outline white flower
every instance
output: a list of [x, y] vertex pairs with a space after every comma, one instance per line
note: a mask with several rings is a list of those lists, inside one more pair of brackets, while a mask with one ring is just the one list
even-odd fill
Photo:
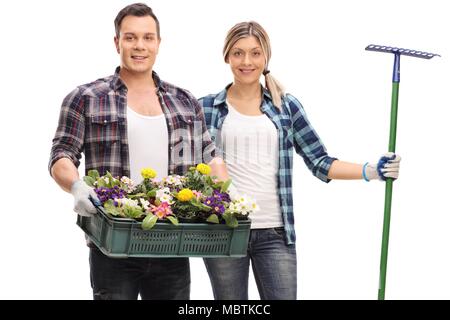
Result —
[[116, 199], [117, 202], [122, 206], [129, 205], [127, 206], [134, 207], [139, 207], [138, 201], [126, 198], [122, 198], [120, 199]]
[[167, 183], [170, 184], [174, 184], [176, 181], [174, 177], [175, 176], [169, 176], [167, 179]]
[[238, 202], [238, 207], [240, 211], [247, 211], [248, 207], [247, 209], [247, 204], [244, 202], [240, 202], [239, 204]]
[[173, 197], [171, 195], [165, 194], [158, 199], [162, 202], [167, 202], [169, 204], [173, 204]]
[[127, 189], [128, 192], [132, 192], [135, 188], [134, 183], [131, 179], [125, 176], [123, 176], [120, 181], [126, 185]]
[[165, 195], [170, 194], [170, 189], [166, 187], [164, 188], [160, 188], [162, 189], [157, 190], [156, 194], [156, 198], [158, 198], [158, 199]]
[[248, 215], [252, 213], [260, 210], [260, 209], [256, 202], [251, 198], [245, 195], [241, 195], [241, 196], [236, 197], [236, 199], [231, 202], [229, 208], [231, 212], [238, 213], [242, 215]]
[[178, 175], [169, 175], [161, 181], [167, 185], [172, 185], [177, 186], [182, 185], [183, 177], [182, 177]]
[[252, 201], [250, 204], [252, 211], [253, 212], [255, 212], [260, 211], [260, 207], [258, 205], [255, 201]]
[[174, 203], [172, 202], [173, 198], [171, 194], [170, 193], [170, 189], [167, 187], [166, 187], [158, 190], [157, 189], [156, 195], [156, 199], [157, 199], [161, 202], [166, 202], [170, 204]]
[[134, 184], [134, 182], [129, 178], [125, 176], [124, 175], [121, 179], [121, 183], [122, 182], [128, 186], [133, 186]]
[[139, 198], [139, 200], [141, 204], [145, 211], [146, 210], [149, 208], [150, 204], [150, 202], [142, 198]]

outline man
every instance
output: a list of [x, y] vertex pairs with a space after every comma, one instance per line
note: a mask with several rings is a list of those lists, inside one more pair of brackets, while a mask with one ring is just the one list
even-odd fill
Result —
[[[189, 92], [161, 80], [152, 69], [157, 55], [161, 39], [159, 22], [151, 8], [141, 2], [126, 7], [119, 12], [115, 20], [115, 44], [121, 63], [113, 75], [78, 87], [64, 99], [61, 109], [59, 123], [53, 142], [49, 166], [52, 177], [62, 188], [74, 196], [74, 211], [81, 215], [87, 216], [97, 213], [89, 198], [96, 198], [95, 192], [80, 179], [77, 168], [84, 151], [86, 172], [94, 168], [104, 175], [108, 170], [114, 176], [127, 176], [138, 182], [142, 167], [153, 167], [161, 178], [169, 174], [184, 174], [190, 166], [203, 162], [212, 164], [212, 174], [226, 179], [226, 169], [220, 158], [213, 158], [215, 149], [204, 123], [204, 116], [196, 99]], [[185, 258], [141, 258], [115, 259], [105, 256], [90, 242], [90, 259], [91, 277], [94, 299], [137, 299], [140, 293], [142, 299], [189, 299], [190, 287], [189, 259]]]

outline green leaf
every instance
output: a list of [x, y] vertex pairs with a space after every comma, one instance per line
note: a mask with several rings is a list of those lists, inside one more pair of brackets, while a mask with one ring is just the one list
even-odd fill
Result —
[[106, 201], [103, 205], [106, 209], [107, 206], [114, 206], [114, 200], [110, 199]]
[[232, 214], [226, 210], [223, 214], [222, 217], [225, 221], [226, 222], [230, 220], [232, 216]]
[[151, 190], [147, 193], [148, 198], [149, 197], [156, 197], [156, 195], [157, 189], [153, 189]]
[[120, 186], [121, 184], [120, 180], [119, 180], [112, 176], [112, 175], [108, 170], [105, 176], [106, 177], [107, 177], [109, 181], [105, 187], [112, 188], [115, 186]]
[[194, 172], [194, 179], [197, 180], [199, 179], [200, 175], [200, 174], [196, 169]]
[[225, 182], [224, 183], [221, 188], [221, 192], [223, 193], [227, 191], [231, 183], [231, 179], [229, 179]]
[[97, 185], [100, 187], [107, 187], [107, 185], [103, 179], [99, 179], [98, 181], [97, 179]]
[[202, 204], [201, 203], [199, 208], [203, 211], [208, 212], [212, 210], [213, 209], [209, 206]]
[[95, 187], [94, 186], [95, 179], [93, 177], [89, 176], [84, 176], [83, 179], [86, 184], [91, 187]]
[[169, 216], [166, 217], [166, 219], [168, 219], [172, 224], [177, 225], [179, 224], [179, 222], [177, 218], [177, 217], [169, 215]]
[[111, 185], [112, 187], [116, 186], [121, 187], [121, 183], [120, 180], [113, 178], [112, 182], [111, 180]]
[[212, 209], [211, 207], [204, 204], [199, 201], [195, 198], [192, 198], [189, 203], [196, 208], [200, 209], [202, 211], [208, 212]]
[[88, 176], [94, 179], [94, 180], [98, 180], [100, 176], [98, 171], [96, 170], [89, 170], [88, 172]]
[[216, 214], [212, 214], [207, 218], [207, 222], [218, 224], [219, 223], [219, 219], [217, 215]]
[[107, 177], [109, 181], [107, 185], [107, 187], [112, 188], [113, 186], [114, 177], [113, 177], [109, 171], [107, 171], [106, 177]]
[[237, 217], [231, 216], [232, 217], [228, 220], [230, 221], [226, 221], [226, 225], [232, 228], [236, 228], [238, 225], [238, 220], [235, 218]]
[[234, 215], [228, 212], [225, 212], [222, 216], [226, 223], [226, 225], [232, 228], [234, 228], [238, 226], [238, 221]]
[[212, 185], [214, 184], [211, 176], [206, 176], [205, 181], [208, 185]]
[[147, 195], [144, 193], [139, 193], [137, 194], [129, 194], [128, 193], [127, 198], [133, 199], [146, 197], [145, 196]]
[[128, 212], [128, 216], [131, 218], [135, 219], [140, 218], [143, 214], [143, 212], [141, 208], [133, 207], [129, 207]]
[[213, 192], [214, 189], [208, 186], [207, 186], [203, 192], [204, 195], [208, 197], [212, 196]]
[[118, 208], [114, 206], [114, 201], [110, 199], [103, 204], [103, 205], [107, 213], [108, 213], [114, 216], [122, 216], [121, 210]]
[[198, 208], [201, 204], [198, 200], [198, 199], [194, 197], [195, 198], [193, 198], [189, 201], [189, 205], [190, 204], [193, 206]]
[[152, 228], [156, 223], [158, 219], [156, 215], [150, 214], [148, 214], [145, 218], [142, 223], [142, 229], [144, 230], [148, 230]]

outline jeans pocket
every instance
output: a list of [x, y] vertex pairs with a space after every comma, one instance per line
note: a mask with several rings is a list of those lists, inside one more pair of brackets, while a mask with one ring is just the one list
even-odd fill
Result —
[[274, 228], [270, 228], [269, 230], [269, 234], [276, 239], [280, 239], [284, 240], [285, 236], [285, 234], [284, 227], [278, 227]]

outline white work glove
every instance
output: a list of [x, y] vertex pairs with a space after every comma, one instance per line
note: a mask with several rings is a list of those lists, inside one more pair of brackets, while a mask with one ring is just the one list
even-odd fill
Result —
[[82, 179], [75, 181], [72, 185], [70, 192], [74, 197], [74, 208], [73, 210], [81, 216], [90, 217], [97, 212], [95, 207], [92, 202], [93, 201], [100, 204], [100, 202], [93, 188], [87, 185]]
[[399, 169], [401, 157], [391, 152], [388, 152], [382, 156], [379, 160], [377, 164], [370, 164], [366, 163], [363, 167], [363, 176], [364, 180], [369, 181], [375, 179], [384, 181], [388, 178], [398, 179], [399, 173]]

